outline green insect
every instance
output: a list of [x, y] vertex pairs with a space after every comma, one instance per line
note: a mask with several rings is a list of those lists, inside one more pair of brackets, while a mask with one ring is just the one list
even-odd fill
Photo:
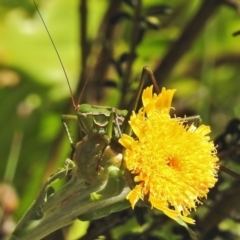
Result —
[[[108, 166], [116, 167], [117, 172], [122, 163], [121, 147], [117, 142], [118, 138], [120, 138], [122, 131], [121, 127], [128, 111], [123, 110], [121, 111], [114, 108], [107, 107], [93, 106], [86, 104], [82, 104], [77, 107], [77, 116], [69, 115], [62, 115], [62, 120], [71, 144], [73, 151], [73, 160], [77, 167], [77, 175], [86, 180], [86, 183], [92, 186], [97, 185], [101, 182], [108, 180]], [[80, 128], [79, 130], [81, 137], [78, 142], [74, 142], [69, 130], [68, 123], [69, 120], [73, 120], [77, 122]]]
[[[62, 115], [62, 120], [72, 148], [73, 150], [72, 159], [76, 165], [76, 170], [75, 174], [80, 178], [85, 179], [87, 185], [92, 187], [105, 185], [105, 187], [98, 192], [93, 193], [94, 196], [98, 198], [107, 197], [112, 197], [120, 193], [123, 189], [126, 182], [123, 175], [124, 168], [122, 152], [123, 148], [117, 141], [121, 137], [122, 133], [129, 133], [130, 131], [127, 126], [127, 122], [129, 119], [129, 115], [127, 110], [119, 110], [115, 108], [103, 106], [95, 106], [87, 104], [82, 104], [77, 106], [73, 99], [73, 103], [77, 112], [76, 115]], [[80, 138], [78, 142], [74, 141], [69, 130], [68, 121], [75, 121], [79, 126]], [[153, 79], [153, 75], [151, 71], [148, 67], [144, 67], [143, 72], [138, 91], [135, 101], [137, 103], [139, 99], [141, 90], [146, 76], [150, 75]], [[131, 113], [132, 109], [128, 112]]]

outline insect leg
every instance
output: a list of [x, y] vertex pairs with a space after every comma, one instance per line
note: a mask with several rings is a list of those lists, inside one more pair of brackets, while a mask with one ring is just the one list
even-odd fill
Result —
[[61, 116], [63, 124], [65, 128], [67, 135], [69, 139], [69, 141], [73, 151], [75, 150], [76, 143], [74, 141], [71, 135], [68, 125], [67, 121], [71, 120], [74, 121], [78, 122], [77, 116], [73, 115], [63, 115]]
[[67, 158], [64, 163], [65, 167], [64, 166], [66, 173], [64, 177], [68, 174], [69, 168], [73, 167], [72, 168], [76, 165], [75, 164], [71, 159]]
[[132, 113], [132, 111], [136, 111], [141, 95], [144, 85], [145, 81], [149, 76], [155, 88], [157, 93], [161, 92], [160, 91], [158, 85], [154, 76], [153, 73], [149, 67], [146, 66], [144, 67], [143, 68], [141, 77], [137, 91], [137, 93], [133, 102], [123, 123], [123, 127], [122, 128], [124, 133], [130, 135], [131, 131], [131, 128], [128, 123], [130, 116]]

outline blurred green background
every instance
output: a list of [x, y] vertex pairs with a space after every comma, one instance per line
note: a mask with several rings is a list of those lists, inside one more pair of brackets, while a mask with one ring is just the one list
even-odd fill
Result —
[[[0, 9], [0, 147], [1, 154], [0, 169], [1, 181], [9, 181], [19, 194], [20, 204], [14, 215], [16, 221], [20, 218], [34, 199], [47, 177], [56, 172], [58, 168], [62, 167], [71, 150], [61, 122], [61, 114], [73, 112], [68, 85], [62, 68], [42, 22], [32, 1], [0, 0]], [[110, 0], [87, 0], [86, 23], [81, 16], [81, 5], [85, 1], [67, 0], [38, 0], [37, 4], [63, 62], [72, 88], [76, 94], [75, 99], [79, 94], [79, 79], [90, 80], [84, 92], [83, 101], [96, 104], [126, 107], [130, 101], [132, 92], [137, 86], [143, 66], [147, 65], [154, 71], [158, 69], [171, 47], [179, 38], [205, 1], [169, 0], [149, 0], [142, 1], [140, 29], [142, 33], [134, 44], [133, 38], [135, 9], [130, 6], [131, 1], [116, 1], [116, 10]], [[237, 3], [231, 5], [227, 2], [215, 8], [202, 31], [195, 22], [198, 34], [191, 47], [184, 46], [184, 40], [180, 42], [179, 49], [184, 49], [182, 57], [178, 59], [176, 65], [170, 61], [171, 71], [160, 83], [160, 87], [177, 88], [173, 105], [178, 116], [200, 114], [204, 124], [211, 125], [213, 138], [220, 134], [231, 119], [240, 117], [240, 34], [232, 34], [240, 30], [240, 17]], [[116, 67], [117, 63], [125, 70], [129, 66], [131, 74], [125, 92], [121, 95], [125, 85]], [[132, 50], [135, 54], [131, 66], [127, 65], [128, 58], [127, 54]], [[235, 163], [234, 170], [240, 172], [239, 166]], [[110, 24], [105, 20], [112, 13]], [[236, 228], [237, 233], [240, 237], [240, 227]], [[100, 95], [95, 91], [101, 87]], [[189, 39], [194, 34], [189, 31]], [[105, 73], [98, 73], [103, 68]], [[171, 60], [176, 57], [172, 53]], [[81, 28], [86, 26], [86, 32]], [[157, 80], [162, 76], [156, 75]]]

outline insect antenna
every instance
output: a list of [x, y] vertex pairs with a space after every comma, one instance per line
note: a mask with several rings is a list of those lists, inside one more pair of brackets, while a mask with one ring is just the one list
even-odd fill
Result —
[[77, 103], [76, 105], [72, 89], [71, 88], [68, 76], [67, 77], [67, 73], [65, 69], [59, 53], [56, 47], [49, 31], [42, 16], [36, 3], [35, 0], [33, 0], [35, 6], [38, 13], [45, 28], [52, 44], [54, 48], [61, 65], [66, 79], [67, 81], [68, 86], [70, 93], [72, 102], [75, 110], [77, 110]]
[[145, 66], [144, 68], [147, 72], [154, 86], [155, 90], [157, 93], [158, 95], [160, 93], [160, 89], [157, 82], [155, 77], [152, 71], [149, 67]]
[[[79, 105], [83, 95], [85, 89], [90, 78], [89, 76], [84, 83], [83, 87], [82, 88], [78, 99], [76, 105], [76, 107]], [[76, 108], [75, 108], [76, 110], [78, 109]]]

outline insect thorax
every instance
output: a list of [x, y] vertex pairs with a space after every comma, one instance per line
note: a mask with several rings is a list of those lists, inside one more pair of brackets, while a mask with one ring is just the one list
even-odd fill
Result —
[[[119, 110], [114, 108], [103, 106], [95, 106], [87, 104], [82, 104], [78, 106], [78, 110], [77, 115], [81, 130], [86, 134], [95, 133], [104, 134], [102, 135], [107, 134], [108, 129], [111, 123], [112, 125], [112, 137], [117, 138], [119, 138], [121, 134], [121, 130], [120, 128], [124, 120], [124, 118], [127, 114], [127, 110]], [[110, 122], [111, 117], [112, 115], [112, 122]]]

